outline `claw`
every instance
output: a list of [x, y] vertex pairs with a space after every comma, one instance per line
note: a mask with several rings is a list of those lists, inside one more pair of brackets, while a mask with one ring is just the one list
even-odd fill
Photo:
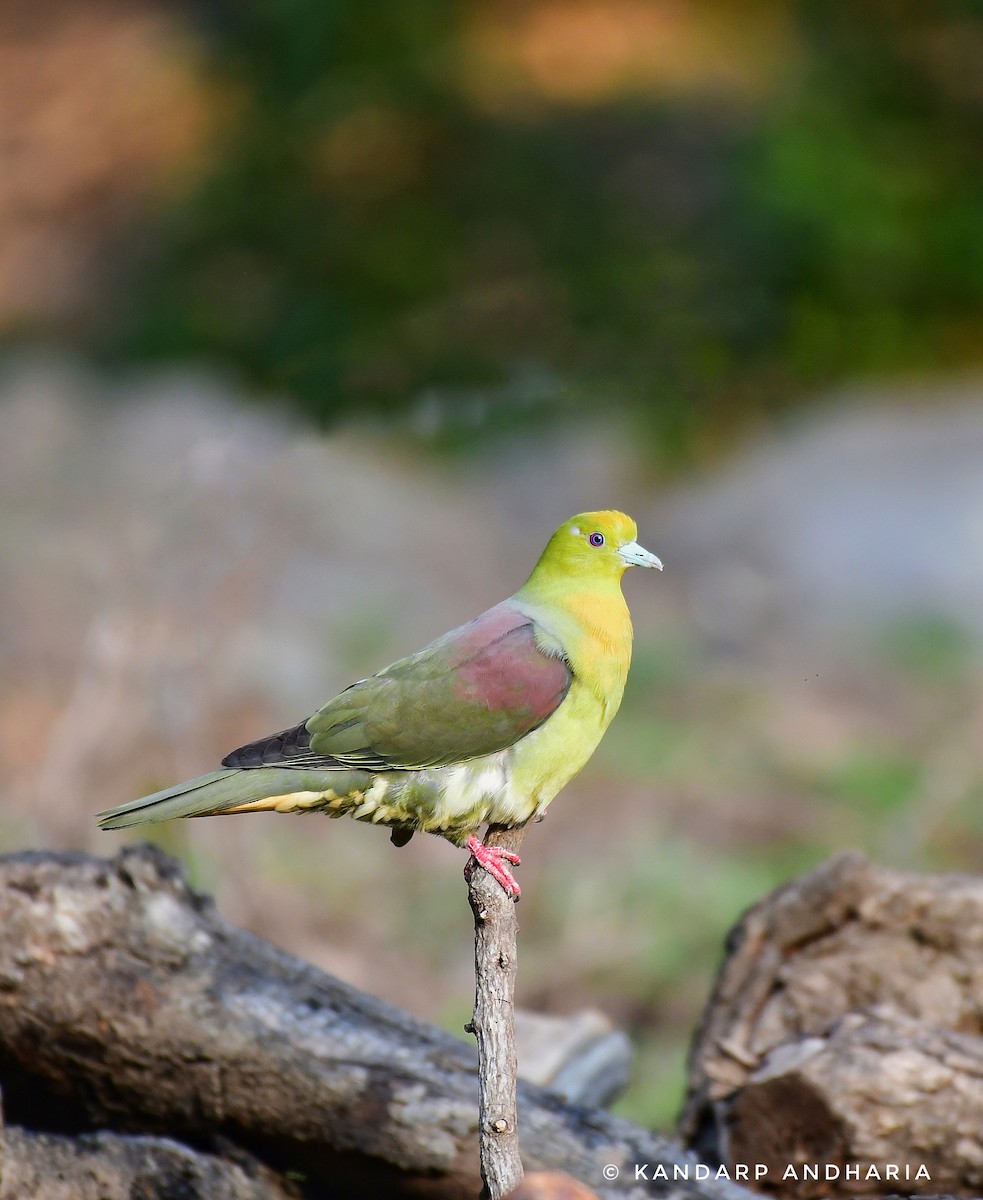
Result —
[[505, 861], [517, 866], [521, 860], [517, 854], [509, 850], [493, 845], [484, 845], [476, 835], [470, 835], [464, 847], [469, 850], [476, 862], [500, 884], [509, 896], [518, 899], [521, 893], [521, 888]]

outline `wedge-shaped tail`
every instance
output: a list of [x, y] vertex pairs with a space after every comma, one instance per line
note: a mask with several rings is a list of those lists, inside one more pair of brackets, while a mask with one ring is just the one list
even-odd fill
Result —
[[105, 830], [116, 830], [143, 823], [243, 811], [275, 810], [288, 812], [333, 807], [329, 802], [357, 785], [367, 786], [365, 773], [343, 772], [312, 772], [286, 768], [219, 770], [167, 789], [162, 790], [98, 814], [99, 826]]
[[220, 770], [154, 793], [98, 814], [99, 825], [104, 830], [119, 829], [146, 822], [158, 822], [181, 817], [215, 814], [259, 796], [255, 791], [257, 780], [250, 786], [247, 772], [239, 770]]

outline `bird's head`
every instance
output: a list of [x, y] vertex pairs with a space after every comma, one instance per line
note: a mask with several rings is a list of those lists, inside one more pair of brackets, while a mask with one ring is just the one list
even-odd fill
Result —
[[617, 511], [606, 510], [578, 514], [563, 524], [551, 538], [536, 568], [536, 572], [597, 580], [619, 580], [630, 565], [662, 569], [662, 563], [656, 556], [638, 544], [636, 524], [628, 515]]

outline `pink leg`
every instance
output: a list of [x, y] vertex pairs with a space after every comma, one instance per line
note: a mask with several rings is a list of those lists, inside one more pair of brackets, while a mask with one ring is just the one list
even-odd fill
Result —
[[520, 886], [504, 860], [516, 866], [521, 861], [518, 855], [511, 851], [495, 846], [487, 846], [475, 835], [470, 835], [465, 845], [479, 865], [499, 882], [507, 894], [517, 899], [521, 893]]

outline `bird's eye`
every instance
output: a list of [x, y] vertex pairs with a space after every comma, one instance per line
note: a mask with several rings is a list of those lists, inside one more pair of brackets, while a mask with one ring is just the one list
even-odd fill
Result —
[[593, 547], [598, 548], [604, 545], [605, 539], [603, 534], [599, 532], [592, 532], [589, 537], [589, 542]]

